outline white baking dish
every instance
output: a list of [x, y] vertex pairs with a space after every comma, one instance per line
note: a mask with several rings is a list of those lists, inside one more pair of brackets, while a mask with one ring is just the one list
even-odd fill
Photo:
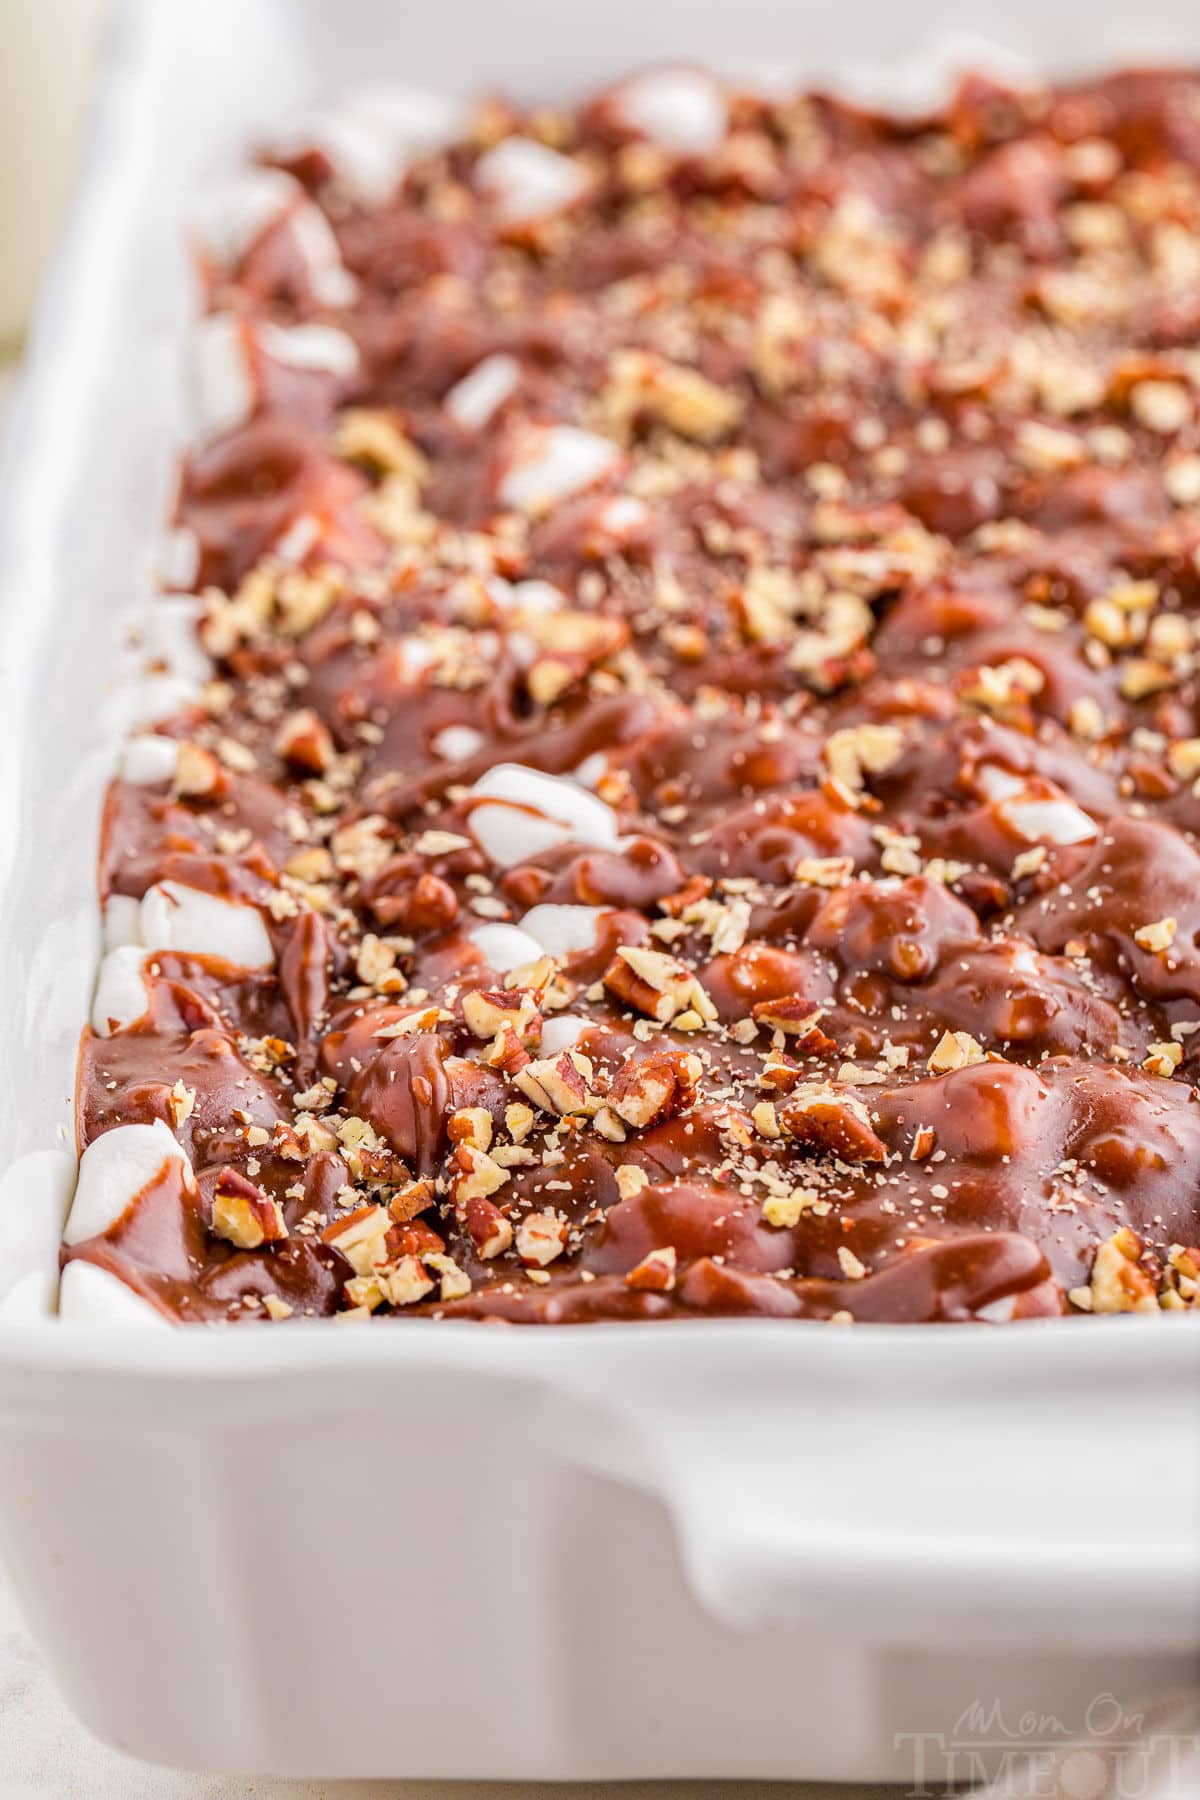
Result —
[[0, 697], [1, 984], [7, 1003], [0, 1067], [0, 1546], [34, 1632], [78, 1714], [99, 1734], [153, 1759], [219, 1771], [313, 1776], [910, 1778], [939, 1772], [938, 1742], [972, 1741], [974, 1702], [992, 1719], [990, 1757], [1027, 1707], [1079, 1729], [1098, 1694], [1150, 1695], [1191, 1677], [1200, 1644], [1200, 1333], [1176, 1319], [1033, 1325], [992, 1332], [728, 1322], [509, 1331], [472, 1326], [149, 1332], [66, 1325], [51, 1317], [57, 1244], [74, 1165], [70, 1116], [73, 1059], [95, 969], [94, 840], [121, 700], [118, 621], [145, 595], [171, 473], [177, 350], [190, 299], [179, 224], [195, 181], [320, 92], [381, 71], [446, 87], [573, 92], [638, 63], [681, 52], [717, 65], [825, 72], [934, 45], [949, 21], [1050, 67], [1118, 61], [1140, 47], [1200, 55], [1200, 24], [1187, 4], [1144, 4], [1134, 45], [1125, 5], [926, 0], [803, 11], [775, 0], [489, 4], [452, 0], [418, 13], [387, 0], [143, 0], [122, 10], [76, 211], [42, 311], [6, 459]]

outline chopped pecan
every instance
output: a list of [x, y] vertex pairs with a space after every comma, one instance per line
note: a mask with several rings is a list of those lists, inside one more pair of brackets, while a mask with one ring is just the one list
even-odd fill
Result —
[[516, 988], [509, 990], [472, 990], [463, 994], [461, 1003], [464, 1022], [474, 1036], [481, 1039], [492, 1039], [506, 1027], [511, 1028], [523, 1043], [535, 1042], [540, 1035], [542, 1024], [536, 991], [526, 988]]
[[530, 1213], [518, 1224], [515, 1241], [518, 1255], [525, 1266], [544, 1267], [557, 1258], [566, 1246], [567, 1221], [550, 1209]]
[[1069, 1298], [1078, 1309], [1098, 1313], [1120, 1313], [1136, 1311], [1158, 1311], [1158, 1303], [1155, 1278], [1143, 1264], [1144, 1247], [1140, 1238], [1127, 1227], [1122, 1227], [1097, 1247], [1088, 1287], [1071, 1290]]
[[631, 1288], [644, 1291], [670, 1292], [674, 1287], [676, 1278], [677, 1254], [673, 1245], [651, 1250], [632, 1268], [623, 1277], [625, 1285]]
[[493, 1202], [484, 1197], [465, 1201], [460, 1211], [460, 1216], [481, 1260], [490, 1260], [508, 1250], [513, 1242], [513, 1231], [511, 1223]]
[[576, 1050], [565, 1049], [555, 1056], [528, 1062], [514, 1077], [516, 1084], [532, 1103], [543, 1110], [561, 1115], [586, 1113], [594, 1108], [598, 1100], [592, 1089], [593, 1067], [589, 1059]]
[[387, 1259], [387, 1232], [392, 1222], [386, 1209], [379, 1205], [368, 1205], [357, 1209], [330, 1224], [321, 1234], [322, 1241], [340, 1252], [358, 1275], [368, 1275]]
[[618, 999], [661, 1024], [673, 1023], [681, 1029], [694, 1018], [693, 1030], [717, 1018], [717, 1009], [693, 972], [676, 959], [662, 952], [620, 944], [613, 962], [603, 976], [604, 984]]
[[696, 1054], [673, 1047], [655, 1051], [623, 1065], [614, 1077], [608, 1095], [608, 1103], [620, 1118], [637, 1129], [643, 1129], [677, 1115], [694, 1103], [703, 1065]]
[[886, 1147], [871, 1125], [867, 1110], [861, 1099], [825, 1084], [805, 1084], [792, 1094], [782, 1112], [781, 1121], [787, 1134], [796, 1141], [850, 1162], [882, 1162], [886, 1155]]
[[336, 750], [330, 730], [314, 711], [305, 707], [292, 713], [284, 720], [276, 736], [275, 747], [278, 755], [293, 768], [310, 775], [322, 775], [332, 767], [336, 756]]
[[279, 1204], [234, 1168], [223, 1168], [218, 1174], [214, 1194], [211, 1230], [214, 1235], [244, 1249], [255, 1249], [266, 1243], [278, 1242], [288, 1236], [287, 1226]]

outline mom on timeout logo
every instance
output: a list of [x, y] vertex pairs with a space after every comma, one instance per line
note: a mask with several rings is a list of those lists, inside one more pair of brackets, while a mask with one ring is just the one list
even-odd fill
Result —
[[998, 1702], [972, 1701], [948, 1732], [897, 1733], [896, 1747], [911, 1756], [913, 1784], [906, 1791], [911, 1800], [944, 1796], [948, 1787], [986, 1790], [979, 1800], [1177, 1800], [1200, 1800], [1200, 1730], [1180, 1730], [1170, 1708], [1129, 1709], [1110, 1693], [1095, 1695], [1078, 1720], [1028, 1711], [1010, 1718]]

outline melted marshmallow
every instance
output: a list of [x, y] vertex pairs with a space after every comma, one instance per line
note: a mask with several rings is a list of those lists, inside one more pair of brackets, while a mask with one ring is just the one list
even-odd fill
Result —
[[146, 951], [141, 945], [127, 944], [109, 950], [102, 959], [91, 1014], [92, 1027], [99, 1036], [107, 1036], [134, 1023], [145, 1014], [148, 1003], [148, 994], [144, 978]]
[[511, 224], [527, 222], [562, 210], [581, 196], [589, 184], [584, 170], [566, 156], [534, 140], [510, 136], [481, 157], [476, 168], [476, 179], [482, 191], [492, 202], [501, 221]]
[[252, 374], [246, 323], [230, 313], [215, 313], [200, 320], [192, 330], [187, 369], [188, 401], [194, 436], [203, 442], [230, 432], [250, 419], [256, 404], [256, 390]]
[[556, 958], [564, 958], [572, 954], [589, 950], [594, 946], [603, 909], [594, 906], [553, 903], [541, 903], [526, 913], [520, 922], [521, 929], [535, 939], [544, 951]]
[[728, 112], [725, 96], [717, 82], [703, 70], [670, 66], [635, 76], [616, 91], [612, 104], [621, 123], [647, 137], [662, 148], [676, 154], [702, 156], [718, 148], [726, 136]]
[[480, 431], [517, 388], [520, 377], [520, 365], [514, 357], [506, 354], [494, 354], [484, 358], [452, 387], [445, 397], [444, 406], [453, 419], [466, 430]]
[[500, 975], [538, 960], [542, 952], [537, 940], [516, 926], [500, 922], [487, 922], [472, 928], [467, 934], [493, 970]]
[[89, 1262], [74, 1259], [66, 1265], [60, 1281], [58, 1311], [60, 1317], [70, 1322], [108, 1325], [171, 1328], [171, 1322], [158, 1308], [109, 1271]]
[[497, 765], [479, 779], [470, 795], [479, 802], [471, 807], [469, 827], [481, 849], [498, 867], [512, 867], [560, 844], [573, 842], [601, 847], [615, 847], [619, 837], [616, 816], [608, 806], [573, 781], [512, 763]]
[[1001, 803], [997, 810], [1016, 833], [1030, 843], [1068, 845], [1086, 841], [1098, 835], [1099, 828], [1094, 820], [1071, 800], [1064, 796], [1050, 799], [1009, 800]]
[[219, 896], [171, 880], [153, 884], [143, 896], [138, 916], [141, 941], [147, 949], [211, 956], [243, 968], [271, 967], [275, 959], [271, 940], [259, 911], [252, 905], [228, 901]]
[[161, 1118], [151, 1124], [118, 1125], [91, 1142], [81, 1156], [75, 1194], [63, 1234], [64, 1242], [71, 1246], [107, 1232], [122, 1216], [137, 1196], [156, 1181], [171, 1161], [179, 1162], [187, 1191], [195, 1192], [195, 1180], [190, 1159]]
[[178, 744], [172, 739], [156, 734], [137, 734], [126, 741], [122, 748], [120, 760], [120, 778], [133, 785], [157, 785], [173, 779], [178, 757]]
[[621, 460], [617, 445], [598, 435], [570, 425], [544, 425], [529, 427], [512, 462], [501, 480], [498, 497], [503, 506], [527, 512], [538, 512], [588, 488], [615, 469]]

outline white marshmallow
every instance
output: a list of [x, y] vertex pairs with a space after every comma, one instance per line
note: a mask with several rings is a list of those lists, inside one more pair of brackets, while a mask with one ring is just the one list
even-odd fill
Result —
[[192, 331], [187, 368], [188, 399], [194, 437], [204, 442], [236, 429], [250, 418], [256, 406], [256, 389], [250, 362], [247, 325], [229, 313], [215, 313], [200, 320]]
[[493, 203], [501, 221], [509, 224], [529, 221], [560, 211], [582, 195], [589, 184], [585, 171], [571, 159], [534, 140], [510, 136], [481, 157], [476, 168], [476, 179], [482, 191]]
[[120, 774], [123, 780], [133, 785], [155, 785], [173, 779], [178, 758], [178, 745], [175, 740], [155, 734], [137, 734], [126, 741], [121, 751]]
[[189, 527], [179, 525], [165, 533], [159, 547], [156, 573], [163, 587], [175, 591], [189, 591], [194, 588], [200, 567], [200, 546], [195, 532]]
[[315, 203], [306, 200], [295, 208], [290, 220], [292, 237], [306, 267], [313, 294], [320, 304], [330, 307], [350, 306], [358, 296], [358, 283], [343, 263], [335, 235], [326, 217]]
[[1013, 830], [1028, 842], [1061, 845], [1069, 845], [1086, 841], [1098, 835], [1099, 828], [1094, 820], [1068, 798], [1064, 797], [1001, 802], [997, 810]]
[[123, 697], [123, 722], [125, 729], [135, 732], [146, 731], [171, 719], [196, 704], [200, 697], [200, 684], [195, 680], [173, 673], [157, 672], [146, 676], [131, 687]]
[[274, 950], [260, 912], [252, 905], [234, 902], [172, 880], [153, 884], [142, 897], [139, 919], [141, 941], [147, 949], [216, 957], [243, 968], [263, 968], [274, 964]]
[[713, 151], [724, 141], [729, 117], [725, 95], [716, 81], [702, 70], [683, 67], [669, 67], [645, 72], [624, 83], [614, 95], [614, 109], [623, 124], [639, 132], [664, 149], [682, 155], [702, 156]]
[[141, 646], [148, 661], [163, 665], [170, 675], [197, 684], [207, 681], [213, 673], [213, 664], [201, 645], [197, 632], [197, 626], [205, 611], [204, 604], [198, 596], [187, 594], [169, 594], [156, 597], [139, 620]]
[[540, 578], [530, 578], [511, 585], [509, 596], [509, 605], [520, 612], [547, 615], [566, 609], [569, 604], [567, 596], [560, 588]]
[[470, 792], [481, 801], [470, 810], [469, 829], [489, 860], [499, 867], [512, 867], [555, 845], [573, 842], [612, 848], [618, 841], [617, 819], [609, 807], [572, 781], [515, 764], [500, 764], [485, 773]]
[[193, 232], [210, 261], [227, 269], [235, 269], [267, 229], [286, 220], [294, 242], [307, 269], [314, 295], [323, 305], [338, 306], [349, 304], [356, 296], [357, 285], [342, 263], [339, 247], [326, 217], [295, 179], [278, 169], [250, 169], [214, 187], [204, 196], [193, 217]]
[[127, 945], [108, 950], [101, 963], [91, 1014], [92, 1027], [99, 1036], [107, 1036], [132, 1024], [145, 1014], [148, 1003], [148, 991], [143, 977], [147, 953], [141, 945]]
[[613, 442], [596, 434], [570, 425], [544, 425], [529, 427], [500, 483], [498, 500], [506, 507], [528, 512], [540, 512], [573, 495], [586, 490], [618, 466], [621, 454]]
[[109, 1271], [84, 1260], [72, 1260], [63, 1271], [59, 1287], [58, 1313], [61, 1318], [70, 1322], [122, 1326], [171, 1328], [171, 1322], [158, 1308]]
[[484, 358], [449, 390], [444, 401], [445, 409], [458, 424], [470, 431], [480, 431], [516, 389], [521, 375], [520, 363], [510, 355], [499, 353]]
[[608, 766], [607, 753], [598, 750], [585, 758], [573, 771], [573, 778], [581, 785], [591, 790], [596, 789]]
[[287, 139], [277, 142], [276, 151], [288, 156], [313, 147], [325, 155], [338, 178], [366, 202], [383, 203], [391, 196], [410, 162], [454, 139], [468, 121], [468, 109], [461, 100], [398, 84], [374, 84], [357, 89], [334, 104], [314, 111]]
[[608, 500], [604, 505], [601, 516], [602, 527], [619, 541], [623, 541], [642, 529], [650, 518], [649, 510], [643, 501], [633, 495], [617, 495]]
[[197, 240], [211, 261], [225, 267], [235, 266], [267, 228], [280, 219], [304, 197], [300, 183], [283, 171], [253, 167], [211, 187], [202, 197], [193, 214], [192, 225]]
[[321, 531], [321, 521], [311, 514], [301, 512], [275, 541], [272, 548], [279, 560], [290, 565], [298, 565], [319, 539]]
[[603, 909], [592, 906], [541, 902], [526, 913], [520, 922], [520, 928], [536, 940], [544, 951], [556, 958], [565, 958], [574, 953], [590, 950], [594, 946]]
[[487, 922], [473, 927], [467, 934], [493, 970], [500, 975], [538, 960], [542, 953], [538, 941], [514, 925], [498, 922]]
[[130, 945], [140, 945], [140, 901], [132, 896], [112, 895], [104, 906], [102, 928], [102, 942], [106, 952]]
[[190, 1159], [161, 1119], [149, 1124], [118, 1125], [89, 1144], [80, 1160], [76, 1189], [63, 1234], [64, 1243], [74, 1245], [107, 1231], [120, 1219], [137, 1196], [159, 1179], [172, 1160], [180, 1164], [186, 1190], [195, 1193], [195, 1180]]
[[989, 802], [1008, 798], [1024, 791], [1024, 782], [1008, 770], [996, 765], [981, 764], [976, 773], [976, 781], [980, 790]]
[[588, 1020], [574, 1015], [559, 1014], [547, 1019], [543, 1027], [538, 1053], [542, 1057], [556, 1055], [564, 1049], [573, 1047], [588, 1028]]
[[973, 1308], [973, 1317], [985, 1322], [1000, 1324], [1011, 1322], [1014, 1316], [1017, 1296], [1009, 1295]]
[[485, 740], [484, 735], [474, 728], [464, 725], [453, 725], [443, 728], [431, 741], [431, 747], [437, 756], [448, 761], [465, 761], [472, 757], [483, 747]]
[[256, 327], [256, 339], [263, 352], [274, 362], [296, 370], [346, 377], [357, 371], [359, 361], [357, 346], [348, 334], [332, 326], [316, 323], [283, 327], [264, 321]]

